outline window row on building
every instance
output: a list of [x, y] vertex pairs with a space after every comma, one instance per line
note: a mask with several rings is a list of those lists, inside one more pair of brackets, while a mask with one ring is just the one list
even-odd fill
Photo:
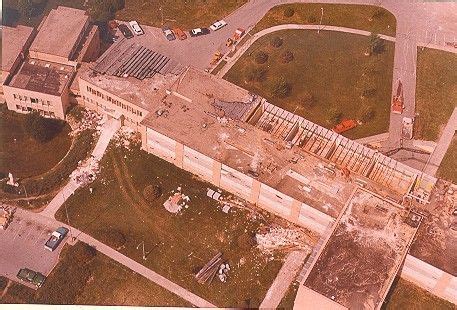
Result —
[[[98, 91], [93, 89], [89, 86], [87, 86], [87, 91], [98, 97], [102, 98], [104, 100], [106, 99], [107, 101], [112, 103], [117, 106], [133, 114], [137, 115], [141, 117], [143, 115], [142, 111], [134, 109], [129, 105], [123, 103], [107, 95], [107, 96]], [[83, 95], [83, 99], [85, 99], [84, 97]]]
[[36, 108], [29, 107], [18, 105], [16, 105], [16, 109], [19, 111], [28, 112], [36, 112], [43, 116], [48, 117], [55, 118], [55, 113], [51, 111], [48, 111]]
[[13, 98], [20, 101], [29, 102], [35, 104], [39, 104], [45, 106], [50, 106], [51, 104], [52, 103], [48, 100], [45, 100], [37, 98], [25, 96], [18, 94], [13, 94]]

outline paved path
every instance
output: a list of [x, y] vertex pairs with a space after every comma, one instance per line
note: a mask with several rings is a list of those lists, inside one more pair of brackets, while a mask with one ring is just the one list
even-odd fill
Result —
[[428, 165], [426, 167], [424, 172], [431, 175], [435, 175], [452, 141], [454, 136], [457, 129], [457, 106], [453, 112], [442, 134], [439, 139], [436, 147], [430, 158]]
[[[92, 160], [100, 161], [108, 146], [110, 141], [114, 135], [116, 131], [120, 128], [120, 124], [118, 120], [110, 119], [103, 124], [99, 138], [95, 147], [91, 154]], [[70, 179], [67, 183], [56, 195], [41, 213], [43, 215], [49, 217], [54, 218], [55, 214], [58, 210], [63, 204], [80, 186], [74, 179]]]
[[300, 268], [303, 264], [308, 254], [306, 251], [293, 251], [287, 255], [286, 259], [277, 276], [267, 292], [265, 297], [260, 306], [260, 309], [273, 309], [277, 308], [288, 289], [292, 283], [295, 279], [298, 272]]
[[[253, 44], [261, 37], [274, 32], [284, 30], [316, 30], [320, 29], [322, 31], [332, 31], [348, 33], [369, 36], [370, 32], [362, 30], [343, 27], [332, 26], [328, 25], [314, 25], [292, 24], [282, 24], [265, 29], [258, 32], [251, 36], [232, 57], [227, 59], [227, 64], [218, 72], [217, 76], [222, 78], [238, 60], [249, 48]], [[382, 38], [386, 40], [395, 42], [395, 38], [389, 36], [381, 35]]]

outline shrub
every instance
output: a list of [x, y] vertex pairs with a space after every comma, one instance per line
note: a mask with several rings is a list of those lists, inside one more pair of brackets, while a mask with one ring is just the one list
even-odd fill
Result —
[[6, 288], [8, 281], [8, 279], [6, 277], [2, 276], [0, 276], [0, 290], [2, 290]]
[[98, 238], [99, 236], [100, 241], [115, 249], [118, 249], [124, 245], [126, 241], [126, 238], [124, 234], [118, 230], [114, 229], [106, 229], [102, 230], [99, 230], [97, 233]]
[[292, 86], [286, 81], [284, 77], [281, 76], [275, 80], [272, 90], [272, 95], [277, 98], [284, 98], [290, 95], [290, 94], [292, 90]]
[[363, 90], [362, 95], [363, 98], [369, 98], [373, 97], [376, 93], [376, 89], [372, 88], [368, 89]]
[[256, 53], [255, 58], [256, 63], [261, 64], [263, 64], [267, 62], [269, 57], [267, 53], [263, 51], [260, 51]]
[[310, 108], [314, 106], [316, 102], [315, 97], [309, 92], [305, 92], [299, 100], [300, 105], [304, 107]]
[[281, 59], [283, 63], [287, 63], [291, 62], [294, 58], [294, 56], [293, 52], [292, 52], [288, 50], [284, 51], [281, 55]]
[[267, 74], [267, 70], [263, 67], [252, 67], [248, 69], [246, 73], [246, 78], [248, 81], [252, 81], [261, 82], [265, 80], [266, 80]]
[[385, 44], [384, 40], [378, 35], [373, 33], [369, 35], [369, 46], [371, 53], [376, 54], [381, 54], [385, 49]]
[[328, 114], [328, 118], [327, 120], [330, 124], [334, 125], [338, 124], [341, 120], [343, 115], [341, 111], [340, 111], [335, 107], [331, 107], [329, 110]]
[[293, 16], [295, 12], [293, 8], [291, 7], [286, 7], [283, 14], [284, 14], [285, 17], [291, 17]]
[[271, 39], [270, 43], [273, 47], [278, 48], [283, 45], [283, 39], [278, 36], [276, 36]]
[[41, 116], [38, 113], [34, 112], [26, 115], [24, 123], [24, 131], [28, 135], [35, 140], [43, 143], [48, 141], [55, 137], [63, 128], [65, 124], [63, 121], [55, 119], [48, 119]]
[[82, 243], [80, 247], [77, 248], [77, 251], [74, 251], [72, 259], [73, 260], [78, 263], [80, 263], [84, 264], [89, 262], [94, 258], [95, 258], [97, 254], [97, 250], [93, 247], [85, 243]]
[[151, 202], [159, 198], [162, 194], [162, 190], [160, 186], [158, 185], [149, 185], [144, 188], [143, 193], [144, 198], [149, 202]]

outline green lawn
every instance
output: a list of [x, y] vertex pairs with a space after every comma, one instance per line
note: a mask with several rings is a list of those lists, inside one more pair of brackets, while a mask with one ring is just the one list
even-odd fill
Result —
[[86, 253], [86, 245], [78, 243], [74, 246], [66, 246], [61, 255], [61, 260], [41, 288], [36, 291], [20, 284], [14, 283], [9, 287], [4, 297], [0, 299], [1, 303], [11, 303], [66, 304], [96, 305], [143, 306], [162, 306], [191, 307], [189, 303], [165, 289], [159, 286], [138, 274], [133, 272], [117, 262], [98, 252], [92, 257]]
[[454, 109], [457, 105], [457, 56], [453, 53], [426, 48], [418, 48], [417, 67], [416, 100], [416, 113], [418, 114], [415, 124], [415, 138], [429, 140], [437, 141], [441, 131], [449, 119]]
[[67, 125], [53, 138], [50, 141], [43, 143], [38, 142], [25, 133], [24, 128], [25, 115], [6, 110], [6, 108], [1, 108], [0, 113], [0, 173], [8, 174], [10, 171], [16, 178], [25, 178], [39, 175], [48, 171], [56, 165], [66, 154], [70, 148], [73, 139], [69, 135], [71, 128]]
[[[109, 234], [123, 235], [126, 243], [120, 247], [120, 251], [196, 294], [219, 306], [244, 307], [248, 305], [255, 307], [259, 305], [281, 266], [283, 255], [278, 253], [273, 259], [263, 254], [251, 244], [239, 241], [239, 237], [243, 235], [249, 238], [262, 226], [274, 222], [286, 222], [264, 212], [254, 217], [244, 210], [232, 210], [227, 215], [216, 207], [216, 202], [206, 196], [206, 188], [212, 186], [201, 181], [191, 174], [136, 148], [131, 151], [115, 148], [112, 144], [101, 163], [101, 174], [92, 185], [93, 194], [86, 188], [78, 190], [66, 203], [71, 224], [103, 241], [109, 242]], [[227, 283], [221, 283], [217, 278], [210, 284], [198, 284], [193, 275], [219, 251], [232, 266]], [[189, 208], [183, 210], [181, 214], [172, 214], [164, 209], [163, 203], [178, 186], [182, 187], [182, 192], [190, 197]], [[141, 194], [147, 185], [160, 185], [163, 195], [151, 203], [146, 202]], [[149, 253], [146, 261], [142, 261], [142, 251], [136, 247], [145, 241], [145, 250]], [[62, 220], [66, 218], [62, 207], [56, 217]], [[117, 249], [120, 243], [110, 244]]]
[[[323, 31], [318, 35], [316, 31], [300, 30], [283, 30], [262, 37], [255, 42], [229, 71], [224, 77], [229, 81], [264, 97], [274, 104], [304, 117], [320, 125], [330, 128], [334, 125], [330, 118], [331, 111], [341, 113], [341, 118], [349, 118], [360, 119], [367, 109], [371, 109], [375, 117], [345, 134], [351, 138], [358, 138], [386, 132], [389, 124], [390, 102], [394, 52], [394, 43], [385, 42], [385, 51], [379, 55], [365, 56], [364, 53], [368, 46], [368, 37], [350, 34]], [[280, 99], [272, 93], [275, 82], [281, 76], [291, 85], [291, 92], [289, 96]], [[249, 81], [249, 73], [255, 68], [262, 68], [267, 73], [264, 81]], [[264, 64], [260, 65], [255, 62], [255, 57], [260, 50], [269, 54], [268, 61]], [[287, 49], [294, 54], [294, 60], [288, 63], [282, 63], [281, 56]], [[283, 44], [277, 49], [270, 44], [270, 39], [277, 36], [283, 38]], [[303, 103], [303, 99], [307, 93], [313, 95], [315, 104], [310, 107]], [[362, 98], [363, 92], [371, 90], [371, 92]]]
[[13, 26], [17, 24], [21, 24], [31, 26], [33, 27], [39, 25], [44, 15], [48, 14], [50, 10], [59, 6], [64, 6], [76, 8], [85, 10], [84, 4], [85, 0], [33, 0], [34, 6], [34, 10], [31, 18], [27, 19], [19, 14], [17, 7], [18, 0], [3, 0], [3, 24], [6, 25]]
[[160, 27], [163, 25], [182, 27], [184, 29], [189, 29], [199, 27], [207, 27], [215, 21], [223, 18], [240, 6], [247, 2], [247, 0], [195, 0], [191, 1], [183, 0], [164, 0], [160, 1], [138, 0], [126, 0], [124, 9], [116, 12], [116, 18], [122, 20], [136, 20], [141, 23], [153, 26]]
[[386, 299], [382, 309], [387, 310], [396, 310], [400, 309], [405, 310], [443, 310], [448, 309], [450, 310], [455, 309], [454, 305], [427, 292], [426, 290], [422, 289], [410, 282], [400, 278], [399, 280], [394, 282]]
[[[322, 24], [365, 30], [371, 32], [395, 36], [396, 30], [396, 21], [394, 16], [388, 11], [378, 7], [366, 5], [328, 4], [297, 3], [295, 4], [286, 4], [277, 6], [271, 9], [256, 25], [252, 32], [256, 32], [274, 26], [282, 24], [319, 24], [322, 16]], [[294, 13], [291, 17], [284, 16], [285, 10], [293, 9]], [[322, 15], [322, 7], [324, 14]]]
[[457, 134], [453, 139], [443, 159], [439, 168], [438, 167], [437, 175], [441, 178], [451, 181], [455, 184], [457, 184]]

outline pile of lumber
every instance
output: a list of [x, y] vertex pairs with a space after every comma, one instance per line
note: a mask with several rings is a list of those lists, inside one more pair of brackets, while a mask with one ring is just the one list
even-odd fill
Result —
[[207, 282], [211, 283], [214, 278], [218, 272], [219, 268], [223, 261], [222, 254], [223, 253], [219, 252], [204, 266], [202, 268], [195, 276], [197, 280], [198, 283], [203, 284]]

